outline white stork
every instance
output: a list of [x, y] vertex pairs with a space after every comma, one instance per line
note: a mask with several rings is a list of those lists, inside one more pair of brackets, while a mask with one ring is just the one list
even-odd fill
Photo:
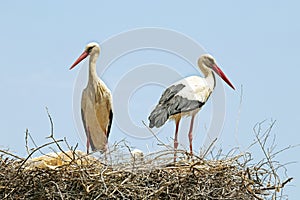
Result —
[[82, 91], [81, 108], [81, 114], [83, 123], [87, 138], [87, 153], [89, 153], [89, 147], [91, 146], [92, 151], [99, 150], [105, 153], [112, 122], [113, 115], [112, 108], [112, 99], [110, 91], [102, 80], [97, 76], [96, 69], [96, 62], [99, 56], [100, 52], [100, 48], [98, 44], [94, 42], [87, 45], [84, 51], [74, 63], [70, 68], [70, 70], [88, 56], [90, 56], [89, 63], [89, 71], [88, 82], [86, 88]]
[[168, 119], [174, 119], [176, 126], [175, 131], [174, 146], [175, 152], [174, 157], [174, 161], [176, 161], [176, 152], [178, 145], [178, 135], [179, 123], [182, 116], [191, 116], [190, 128], [188, 135], [190, 147], [190, 154], [193, 155], [192, 143], [193, 135], [192, 135], [194, 120], [195, 116], [201, 108], [206, 102], [210, 96], [215, 87], [216, 83], [214, 72], [220, 76], [231, 88], [235, 89], [229, 80], [217, 65], [215, 59], [211, 55], [205, 54], [198, 59], [198, 65], [204, 76], [204, 78], [197, 76], [190, 76], [176, 82], [166, 89], [162, 95], [158, 103], [148, 118], [150, 122], [149, 125], [150, 128], [156, 127], [158, 128], [165, 124]]

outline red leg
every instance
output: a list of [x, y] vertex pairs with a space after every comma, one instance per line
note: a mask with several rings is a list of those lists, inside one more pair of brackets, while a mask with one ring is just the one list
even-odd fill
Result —
[[87, 154], [89, 154], [90, 140], [90, 135], [89, 128], [87, 128], [87, 134], [86, 132], [87, 137], [87, 141], [86, 145], [87, 149]]
[[174, 162], [176, 162], [176, 151], [178, 147], [178, 137], [179, 123], [181, 118], [175, 119], [176, 121], [175, 120], [176, 126], [175, 131], [174, 146]]
[[192, 115], [191, 119], [190, 128], [188, 135], [190, 147], [190, 154], [193, 155], [192, 143], [193, 137], [192, 133], [193, 129], [195, 115]]

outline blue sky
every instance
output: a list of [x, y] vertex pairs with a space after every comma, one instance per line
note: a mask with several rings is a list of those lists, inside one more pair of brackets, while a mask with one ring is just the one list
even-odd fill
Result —
[[[299, 58], [300, 46], [299, 2], [295, 1], [244, 1], [191, 1], [177, 4], [173, 1], [138, 1], [124, 2], [112, 1], [104, 3], [97, 1], [90, 1], [79, 3], [73, 1], [51, 2], [28, 1], [24, 2], [10, 1], [3, 2], [0, 8], [1, 44], [0, 54], [1, 58], [0, 88], [1, 94], [0, 106], [1, 148], [8, 148], [21, 155], [25, 155], [24, 134], [26, 127], [39, 144], [45, 143], [45, 138], [49, 133], [49, 122], [44, 108], [48, 107], [55, 124], [55, 133], [57, 138], [66, 137], [71, 144], [80, 143], [80, 148], [84, 149], [76, 131], [72, 107], [74, 84], [80, 69], [67, 70], [89, 41], [102, 42], [116, 34], [133, 29], [147, 27], [157, 27], [175, 30], [188, 36], [200, 44], [213, 55], [238, 90], [233, 91], [225, 85], [226, 101], [226, 119], [219, 145], [226, 150], [238, 146], [246, 148], [254, 139], [252, 128], [258, 122], [265, 120], [277, 120], [272, 133], [276, 135], [278, 149], [291, 145], [300, 144], [298, 125], [300, 123], [299, 108], [300, 95], [298, 91], [300, 66]], [[112, 87], [110, 76], [121, 75], [117, 65], [134, 66], [153, 61], [175, 66], [184, 76], [198, 73], [190, 67], [185, 68], [179, 67], [187, 64], [176, 57], [150, 51], [125, 56], [111, 66], [103, 78]], [[300, 185], [299, 162], [299, 147], [282, 153], [278, 159], [284, 163], [292, 161], [298, 162], [288, 166], [288, 174], [296, 178], [286, 190], [290, 195], [290, 199], [297, 199], [297, 189]], [[144, 95], [137, 92], [129, 106], [129, 112], [134, 121], [138, 123], [140, 119], [145, 120], [151, 109], [143, 107]], [[205, 131], [205, 124], [209, 122], [210, 105], [199, 114], [200, 130]], [[154, 103], [158, 100], [163, 87], [145, 88], [144, 92], [150, 93]], [[129, 137], [125, 138], [135, 147], [144, 149], [145, 140]], [[114, 123], [110, 143], [127, 136], [120, 135]], [[168, 123], [162, 131], [173, 137], [173, 123]], [[238, 117], [241, 86], [243, 84], [243, 98], [240, 117]], [[135, 105], [140, 108], [142, 112], [133, 110]], [[238, 132], [236, 133], [237, 118], [239, 121]], [[201, 143], [200, 135], [197, 142], [195, 138], [196, 145]], [[235, 139], [238, 134], [238, 143]]]

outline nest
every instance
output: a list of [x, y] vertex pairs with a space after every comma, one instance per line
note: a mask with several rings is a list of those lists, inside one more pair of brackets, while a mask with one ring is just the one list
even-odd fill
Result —
[[[251, 153], [228, 154], [224, 156], [220, 153], [211, 157], [207, 156], [203, 157], [191, 156], [186, 151], [177, 151], [178, 161], [173, 163], [174, 150], [167, 149], [144, 156], [140, 154], [136, 157], [126, 144], [127, 153], [119, 146], [115, 147], [113, 151], [99, 157], [95, 154], [89, 155], [70, 147], [68, 151], [63, 151], [60, 144], [61, 140], [56, 140], [51, 134], [50, 138], [54, 141], [30, 150], [28, 157], [24, 158], [19, 157], [7, 151], [1, 150], [0, 161], [0, 199], [7, 199], [219, 199], [281, 199], [285, 197], [282, 192], [285, 185], [293, 179], [288, 177], [282, 182], [278, 172], [284, 166], [272, 160], [277, 153], [271, 154], [265, 150], [266, 140], [270, 135], [257, 136], [256, 144], [260, 145], [266, 157], [254, 163]], [[59, 151], [33, 158], [33, 154], [42, 149], [52, 145], [58, 146]]]
[[262, 167], [254, 166], [246, 166], [245, 157], [249, 159], [249, 155], [241, 155], [230, 158], [219, 160], [207, 160], [201, 159], [181, 160], [180, 162], [165, 164], [161, 162], [167, 158], [157, 158], [167, 156], [166, 152], [156, 153], [156, 161], [161, 164], [154, 166], [154, 160], [131, 160], [126, 163], [121, 163], [111, 166], [104, 164], [93, 156], [89, 156], [77, 151], [70, 151], [55, 155], [51, 154], [37, 158], [25, 160], [10, 159], [3, 155], [1, 156], [0, 167], [0, 198], [3, 199], [264, 199], [274, 196], [291, 178], [281, 183], [271, 183], [269, 178], [274, 178], [274, 174], [269, 170]]

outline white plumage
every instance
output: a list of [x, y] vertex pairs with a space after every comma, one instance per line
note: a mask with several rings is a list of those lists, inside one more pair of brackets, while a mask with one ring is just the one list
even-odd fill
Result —
[[197, 100], [201, 102], [206, 102], [208, 98], [213, 90], [213, 87], [210, 86], [206, 79], [198, 76], [192, 76], [185, 78], [173, 84], [174, 85], [182, 84], [186, 86], [175, 95], [176, 96], [180, 96], [186, 98], [190, 100]]

